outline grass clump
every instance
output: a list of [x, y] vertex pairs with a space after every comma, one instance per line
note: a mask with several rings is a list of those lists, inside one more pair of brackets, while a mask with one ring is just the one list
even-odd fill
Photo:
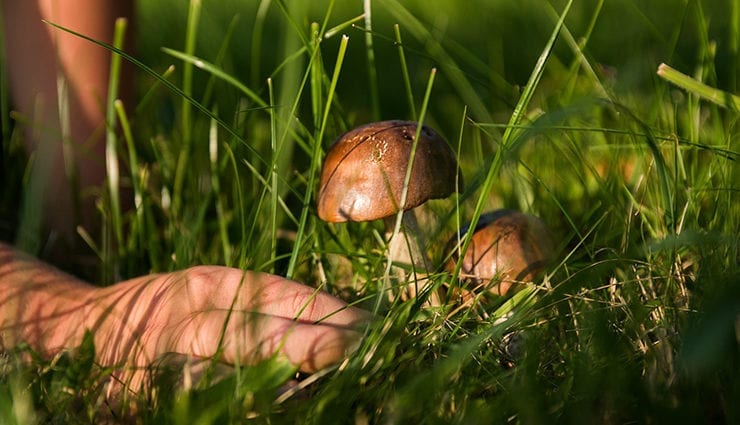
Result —
[[[186, 10], [172, 2], [140, 2], [137, 60], [140, 103], [116, 106], [123, 131], [118, 160], [130, 170], [137, 207], [113, 221], [115, 204], [105, 203], [103, 213], [121, 240], [102, 258], [106, 281], [209, 262], [278, 273], [326, 290], [370, 310], [379, 304], [378, 317], [356, 354], [337, 367], [309, 376], [296, 376], [277, 362], [241, 369], [220, 380], [209, 378], [177, 391], [162, 383], [132, 402], [143, 422], [204, 423], [243, 422], [372, 423], [737, 422], [740, 393], [739, 291], [738, 112], [732, 105], [737, 93], [737, 6], [728, 14], [710, 2], [632, 4], [594, 1], [596, 7], [570, 2], [479, 2], [462, 8], [444, 1], [433, 12], [419, 3], [381, 0], [363, 6], [325, 2], [301, 6], [281, 2], [205, 2]], [[326, 224], [316, 218], [314, 200], [322, 156], [336, 135], [372, 119], [420, 119], [439, 130], [457, 151], [466, 183], [458, 197], [427, 203], [429, 251], [442, 265], [446, 241], [462, 224], [493, 208], [515, 208], [540, 216], [557, 234], [558, 257], [536, 284], [510, 298], [493, 300], [485, 308], [425, 307], [426, 291], [413, 300], [397, 297], [417, 276], [399, 282], [390, 276], [380, 223]], [[94, 421], [100, 401], [87, 390], [79, 359], [48, 366], [40, 358], [30, 364], [4, 361], [0, 381], [0, 416], [7, 422]], [[655, 73], [662, 62], [684, 71], [683, 85], [673, 86]], [[455, 280], [454, 274], [434, 270], [425, 284], [434, 289]], [[20, 157], [17, 139], [3, 130], [3, 157]], [[61, 392], [52, 389], [48, 369], [74, 377]], [[706, 86], [722, 91], [724, 101], [706, 103]], [[19, 171], [5, 167], [2, 181], [19, 180]], [[19, 196], [8, 185], [2, 200]], [[59, 394], [77, 394], [74, 405]]]

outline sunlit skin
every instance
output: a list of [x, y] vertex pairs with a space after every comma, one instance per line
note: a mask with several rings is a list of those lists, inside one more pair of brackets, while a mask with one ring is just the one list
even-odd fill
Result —
[[[112, 42], [116, 17], [132, 18], [134, 1], [64, 0], [1, 0], [7, 75], [14, 113], [24, 132], [24, 143], [28, 152], [34, 154], [34, 166], [30, 184], [40, 198], [36, 200], [45, 207], [41, 211], [55, 211], [40, 218], [46, 230], [53, 232], [56, 246], [48, 247], [64, 252], [75, 243], [75, 228], [79, 223], [92, 232], [98, 221], [95, 206], [95, 189], [103, 185], [105, 177], [105, 104], [107, 96], [110, 55], [108, 51], [85, 40], [54, 28], [42, 20], [55, 23], [108, 43]], [[132, 84], [131, 76], [125, 73], [120, 80], [119, 95], [125, 101], [131, 100]], [[132, 36], [124, 48], [131, 49], [134, 41]], [[127, 34], [133, 35], [135, 29], [131, 22]], [[67, 148], [63, 148], [63, 140], [67, 141]], [[124, 71], [130, 70], [124, 62]]]
[[123, 380], [133, 379], [132, 386], [140, 384], [141, 374], [134, 372], [153, 364], [166, 353], [178, 353], [201, 358], [210, 358], [218, 353], [218, 361], [229, 364], [251, 364], [277, 353], [304, 372], [313, 372], [341, 360], [359, 339], [358, 327], [370, 319], [367, 312], [347, 305], [329, 294], [277, 276], [217, 266], [199, 266], [176, 272], [140, 277], [102, 288], [95, 287], [21, 253], [7, 245], [0, 244], [0, 344], [8, 348], [24, 342], [39, 353], [48, 356], [79, 345], [86, 330], [93, 331], [97, 362], [103, 366], [118, 366]]

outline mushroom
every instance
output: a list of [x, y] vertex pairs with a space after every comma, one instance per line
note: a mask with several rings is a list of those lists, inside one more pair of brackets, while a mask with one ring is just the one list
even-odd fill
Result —
[[[322, 220], [338, 223], [349, 221], [368, 221], [384, 219], [386, 227], [386, 237], [392, 236], [397, 212], [403, 209], [402, 231], [388, 242], [392, 261], [410, 263], [420, 259], [425, 269], [429, 269], [429, 260], [423, 250], [424, 244], [412, 209], [431, 199], [444, 198], [457, 191], [457, 185], [461, 183], [456, 157], [447, 142], [431, 128], [422, 126], [417, 144], [405, 201], [401, 206], [405, 179], [417, 130], [417, 122], [393, 120], [367, 124], [356, 128], [339, 137], [330, 148], [326, 155], [321, 176], [317, 202], [318, 214]], [[410, 234], [407, 248], [404, 230]]]
[[[518, 211], [501, 209], [481, 215], [473, 233], [471, 241], [463, 258], [459, 276], [468, 284], [461, 294], [463, 301], [467, 301], [478, 291], [482, 289], [496, 295], [504, 295], [527, 282], [531, 282], [544, 268], [554, 255], [554, 242], [550, 231], [541, 219]], [[448, 247], [454, 250], [452, 257], [446, 262], [445, 267], [450, 273], [454, 270], [459, 260], [458, 250], [469, 228], [465, 227], [450, 240]]]

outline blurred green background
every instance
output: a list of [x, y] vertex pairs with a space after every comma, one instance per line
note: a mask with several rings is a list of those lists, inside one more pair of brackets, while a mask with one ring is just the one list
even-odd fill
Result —
[[[435, 85], [432, 115], [448, 131], [456, 126], [462, 105], [478, 103], [460, 95], [450, 81], [441, 58], [448, 58], [469, 81], [472, 88], [491, 115], [506, 118], [518, 98], [518, 88], [525, 84], [565, 2], [561, 1], [512, 0], [434, 1], [381, 2], [373, 2], [373, 32], [378, 74], [381, 117], [372, 117], [363, 26], [363, 21], [356, 22], [359, 28], [346, 28], [342, 32], [350, 36], [347, 58], [338, 91], [349, 113], [361, 123], [371, 118], [408, 118], [409, 113], [401, 95], [403, 88], [397, 50], [393, 38], [393, 24], [400, 25], [415, 94], [421, 95], [430, 67], [443, 68]], [[592, 29], [585, 51], [591, 63], [601, 65], [614, 80], [616, 93], [629, 93], [635, 90], [652, 91], [657, 66], [663, 61], [689, 74], [712, 61], [715, 74], [708, 81], [731, 92], [736, 91], [738, 64], [737, 17], [731, 14], [733, 0], [695, 1], [662, 0], [647, 2], [623, 0], [603, 1], [587, 0], [576, 2], [566, 19], [566, 25], [577, 42]], [[286, 39], [297, 39], [295, 31], [286, 21], [276, 2], [223, 0], [218, 2], [203, 2], [196, 55], [212, 61], [216, 58], [232, 22], [236, 18], [229, 50], [223, 59], [224, 69], [252, 87], [265, 87], [265, 81], [285, 58]], [[139, 1], [137, 56], [156, 69], [163, 69], [174, 61], [159, 50], [161, 46], [182, 50], [187, 16], [187, 1], [147, 1]], [[312, 22], [322, 22], [327, 10], [327, 1], [295, 2], [287, 1], [284, 8], [304, 30]], [[336, 2], [330, 21], [330, 27], [362, 14], [362, 1]], [[568, 67], [573, 59], [573, 51], [561, 40], [548, 67], [553, 71], [545, 75], [556, 80], [559, 67]], [[253, 46], [254, 24], [260, 5], [267, 8], [261, 45]], [[339, 40], [335, 37], [325, 41], [322, 50], [327, 65], [332, 64]], [[411, 13], [424, 27], [406, 26], [404, 13]], [[716, 45], [716, 52], [706, 52], [707, 41]], [[235, 100], [227, 97], [222, 101], [227, 105]], [[490, 116], [473, 116], [480, 121]]]

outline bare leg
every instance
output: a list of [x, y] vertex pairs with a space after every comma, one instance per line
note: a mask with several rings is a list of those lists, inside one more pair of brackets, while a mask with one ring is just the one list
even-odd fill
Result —
[[[68, 248], [76, 245], [76, 226], [81, 225], [96, 235], [95, 189], [101, 186], [105, 178], [104, 149], [105, 113], [110, 57], [108, 51], [82, 39], [55, 29], [41, 20], [47, 20], [106, 42], [111, 42], [116, 17], [132, 16], [133, 1], [67, 0], [7, 0], [2, 2], [5, 34], [6, 63], [17, 121], [25, 126], [25, 144], [34, 161], [29, 189], [25, 191], [22, 230], [19, 241], [32, 251], [39, 253], [41, 249], [70, 253]], [[128, 92], [127, 88], [121, 88], [121, 94]]]

